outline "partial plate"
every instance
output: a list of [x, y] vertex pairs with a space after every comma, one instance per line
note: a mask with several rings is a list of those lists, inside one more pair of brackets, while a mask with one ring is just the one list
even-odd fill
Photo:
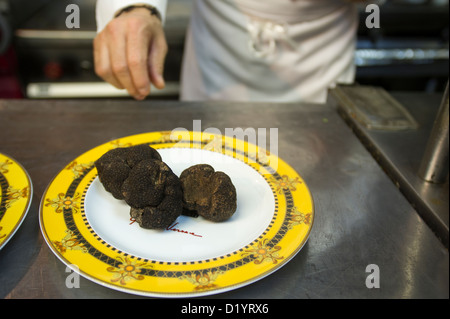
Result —
[[14, 159], [7, 155], [0, 153], [0, 249], [2, 249], [10, 240], [19, 228], [27, 214], [32, 200], [33, 190], [31, 179], [25, 169]]

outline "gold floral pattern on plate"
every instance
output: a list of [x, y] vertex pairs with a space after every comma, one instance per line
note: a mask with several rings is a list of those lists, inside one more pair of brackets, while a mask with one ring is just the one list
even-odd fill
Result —
[[124, 257], [118, 256], [117, 259], [120, 263], [117, 267], [107, 267], [107, 271], [113, 274], [113, 278], [111, 280], [112, 283], [118, 283], [124, 286], [129, 282], [133, 280], [137, 280], [141, 281], [146, 278], [141, 274], [143, 270], [149, 267], [146, 262], [141, 262], [135, 261], [128, 257]]
[[290, 217], [288, 223], [289, 224], [288, 228], [291, 229], [295, 226], [298, 225], [304, 224], [305, 225], [311, 225], [313, 214], [311, 213], [306, 213], [302, 212], [296, 207], [294, 207], [294, 211], [290, 213]]
[[24, 189], [16, 189], [11, 186], [7, 189], [6, 194], [7, 195], [2, 198], [5, 202], [5, 208], [9, 208], [13, 207], [13, 204], [21, 199], [27, 199], [29, 196], [29, 188], [28, 186], [23, 188]]
[[180, 279], [184, 279], [190, 282], [190, 283], [194, 285], [194, 291], [204, 291], [214, 289], [218, 287], [218, 286], [215, 282], [219, 276], [224, 274], [226, 272], [220, 270], [214, 271], [209, 270], [209, 271], [197, 273], [193, 273], [189, 275], [184, 275], [180, 277]]
[[76, 179], [83, 175], [86, 171], [88, 169], [94, 164], [93, 162], [85, 163], [77, 163], [77, 161], [74, 161], [68, 165], [66, 169], [72, 171], [74, 175], [74, 179]]
[[31, 180], [23, 167], [14, 159], [4, 154], [0, 154], [0, 249], [3, 248], [12, 237], [18, 229], [26, 216], [28, 212], [31, 202], [33, 190]]
[[87, 253], [87, 249], [74, 233], [74, 232], [70, 230], [66, 230], [67, 235], [60, 241], [53, 241], [53, 243], [56, 248], [61, 254], [65, 254], [68, 251], [80, 251], [84, 253]]
[[0, 172], [1, 174], [5, 174], [9, 172], [8, 170], [8, 166], [14, 163], [10, 160], [11, 159], [6, 158], [2, 161], [4, 162], [0, 162]]
[[282, 248], [280, 246], [276, 246], [272, 247], [269, 243], [269, 240], [266, 238], [256, 243], [251, 249], [245, 250], [242, 256], [252, 256], [254, 259], [254, 264], [258, 265], [264, 262], [268, 262], [276, 264], [285, 257], [279, 256], [279, 252]]
[[52, 207], [54, 208], [56, 213], [63, 213], [65, 209], [66, 210], [72, 210], [73, 213], [78, 213], [79, 211], [80, 205], [81, 195], [78, 193], [73, 196], [68, 196], [63, 193], [59, 193], [56, 198], [51, 199], [47, 198], [45, 206], [48, 207]]

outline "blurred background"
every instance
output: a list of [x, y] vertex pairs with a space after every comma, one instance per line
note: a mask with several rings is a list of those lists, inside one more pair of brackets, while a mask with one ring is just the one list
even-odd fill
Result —
[[[123, 91], [116, 90], [101, 81], [94, 73], [92, 50], [92, 42], [96, 34], [95, 13], [95, 0], [0, 0], [0, 98], [85, 98], [120, 97], [126, 96]], [[360, 26], [355, 61], [358, 67], [357, 82], [361, 84], [381, 86], [390, 91], [416, 91], [433, 93], [443, 91], [447, 82], [449, 65], [449, 0], [373, 0], [381, 7], [381, 29], [366, 29], [365, 24], [366, 17], [365, 6], [360, 7]], [[180, 71], [186, 28], [188, 24], [192, 0], [170, 0], [165, 28], [170, 49], [166, 62], [165, 76], [167, 83], [166, 89], [153, 92], [152, 99], [178, 99]], [[65, 10], [68, 4], [77, 4], [81, 11], [80, 29], [67, 30], [65, 21], [68, 14]]]

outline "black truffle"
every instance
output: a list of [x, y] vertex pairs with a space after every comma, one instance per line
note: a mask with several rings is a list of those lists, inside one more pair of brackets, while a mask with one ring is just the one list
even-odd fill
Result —
[[130, 212], [131, 217], [135, 219], [142, 228], [163, 229], [171, 225], [182, 212], [182, 193], [181, 184], [178, 178], [167, 165], [163, 162], [158, 152], [145, 144], [128, 148], [121, 148], [112, 150], [103, 155], [95, 164], [98, 171], [99, 178], [105, 189], [118, 199], [123, 200], [131, 207]]
[[122, 187], [122, 193], [124, 194], [125, 200], [131, 207], [130, 214], [142, 228], [151, 229], [164, 229], [171, 225], [182, 213], [183, 208], [182, 203], [182, 191], [181, 184], [178, 178], [164, 162], [156, 160], [143, 160], [132, 169], [129, 176], [125, 181]]
[[106, 153], [95, 162], [95, 165], [97, 169], [99, 178], [106, 191], [110, 192], [115, 198], [120, 200], [124, 199], [121, 188], [123, 183], [128, 177], [133, 167], [144, 159], [154, 159], [161, 160], [160, 154], [154, 149], [144, 144], [125, 148], [119, 148], [111, 150]]
[[185, 210], [191, 211], [195, 211], [204, 218], [215, 222], [222, 222], [229, 219], [235, 212], [237, 208], [237, 199], [236, 190], [229, 176], [222, 172], [215, 172], [214, 168], [209, 165], [203, 164], [190, 167], [181, 173], [180, 179], [183, 192], [183, 206]]
[[130, 207], [130, 215], [141, 227], [149, 229], [164, 229], [170, 226], [181, 214], [193, 217], [201, 216], [215, 222], [221, 222], [227, 220], [235, 213], [237, 206], [236, 190], [229, 176], [222, 172], [215, 172], [214, 168], [209, 165], [203, 164], [193, 166], [183, 171], [179, 179], [162, 160], [160, 154], [154, 149], [145, 144], [126, 148], [120, 148], [109, 151], [95, 162], [99, 178], [105, 189], [119, 200], [125, 200]]
[[143, 228], [150, 229], [165, 229], [171, 225], [181, 214], [183, 209], [182, 202], [182, 195], [181, 186], [177, 178], [178, 183], [168, 186], [161, 202], [156, 206], [149, 206], [142, 208], [137, 208], [131, 207], [130, 214], [133, 219]]
[[[143, 160], [132, 169], [128, 177], [124, 182], [122, 186], [122, 193], [126, 202], [131, 206], [137, 208], [143, 208], [147, 206], [158, 206], [166, 195], [177, 195], [181, 196], [181, 186], [178, 178], [164, 162], [150, 159], [151, 160]], [[180, 192], [177, 191], [176, 188], [180, 188]]]

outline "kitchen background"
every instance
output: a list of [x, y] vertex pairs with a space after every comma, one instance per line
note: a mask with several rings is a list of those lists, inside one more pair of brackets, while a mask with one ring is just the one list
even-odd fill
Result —
[[[92, 50], [92, 42], [96, 34], [95, 15], [95, 0], [0, 0], [0, 98], [81, 98], [122, 97], [126, 96], [123, 91], [116, 90], [101, 81], [94, 73]], [[448, 26], [449, 12], [449, 0], [377, 0], [381, 10], [381, 29], [368, 29], [365, 25], [366, 16], [365, 5], [360, 8], [360, 25], [358, 43], [355, 59], [358, 68], [357, 83], [380, 86], [390, 91], [442, 92], [447, 84], [449, 64], [449, 30]], [[165, 28], [170, 49], [166, 62], [165, 76], [167, 83], [166, 89], [153, 92], [152, 99], [178, 99], [180, 71], [183, 52], [185, 31], [189, 20], [190, 8], [193, 0], [170, 0]], [[64, 10], [71, 3], [78, 5], [81, 11], [80, 29], [68, 30], [64, 22], [68, 14]]]

